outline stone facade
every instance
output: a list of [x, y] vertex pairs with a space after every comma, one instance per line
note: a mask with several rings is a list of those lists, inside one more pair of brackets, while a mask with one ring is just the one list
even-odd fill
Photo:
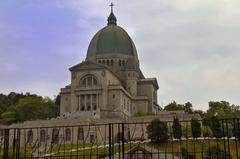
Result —
[[79, 116], [87, 118], [115, 118], [126, 119], [130, 117], [135, 113], [139, 111], [145, 112], [149, 115], [157, 114], [160, 109], [157, 99], [158, 84], [156, 78], [145, 78], [140, 70], [136, 47], [127, 33], [112, 20], [110, 24], [98, 32], [91, 41], [88, 49], [87, 58], [81, 63], [74, 66], [69, 69], [71, 72], [71, 83], [64, 88], [61, 89], [61, 98], [60, 115], [64, 117], [75, 117]]

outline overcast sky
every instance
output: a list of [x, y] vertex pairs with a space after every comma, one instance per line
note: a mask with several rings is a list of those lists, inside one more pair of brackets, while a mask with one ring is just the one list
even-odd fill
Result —
[[[157, 77], [159, 84], [159, 105], [165, 105], [174, 100], [179, 103], [192, 102], [195, 109], [207, 109], [209, 100], [219, 101], [225, 100], [235, 104], [240, 104], [240, 0], [147, 0], [143, 1], [135, 0], [115, 0], [114, 12], [118, 20], [118, 24], [128, 32], [134, 41], [138, 51], [142, 71], [146, 77]], [[95, 33], [107, 24], [106, 20], [110, 11], [109, 5], [110, 1], [104, 0], [1, 0], [0, 5], [0, 92], [7, 94], [12, 91], [19, 92], [29, 92], [52, 97], [58, 94], [61, 88], [70, 83], [70, 74], [68, 68], [85, 60], [88, 44]]]

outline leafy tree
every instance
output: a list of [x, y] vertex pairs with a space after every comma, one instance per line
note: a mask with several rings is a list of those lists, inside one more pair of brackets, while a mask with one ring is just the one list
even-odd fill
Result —
[[20, 94], [18, 93], [12, 92], [8, 94], [8, 98], [11, 102], [12, 105], [15, 105], [18, 101], [20, 99], [26, 96], [22, 93]]
[[188, 113], [193, 113], [193, 108], [192, 103], [188, 102], [186, 103], [185, 103], [184, 107], [184, 111]]
[[61, 100], [59, 93], [55, 98], [55, 104], [59, 106], [60, 106], [60, 98]]
[[174, 118], [173, 125], [172, 124], [173, 136], [174, 138], [179, 139], [182, 137], [182, 127], [180, 123], [178, 118]]
[[7, 96], [3, 94], [0, 94], [0, 114], [7, 110], [10, 105], [11, 105], [11, 103]]
[[211, 119], [211, 117], [216, 116], [216, 115], [221, 118], [232, 118], [239, 117], [240, 115], [240, 106], [233, 105], [232, 103], [232, 106], [229, 102], [225, 101], [218, 102], [214, 101], [210, 101], [209, 104], [209, 108], [206, 113], [206, 115], [205, 113], [206, 118]]
[[200, 123], [197, 119], [193, 118], [191, 120], [192, 136], [195, 138], [197, 138], [201, 136], [201, 124]]
[[174, 101], [170, 103], [164, 107], [164, 110], [167, 111], [181, 111], [181, 110], [187, 113], [193, 113], [193, 107], [191, 103], [189, 102], [188, 102], [184, 104], [178, 104]]
[[150, 141], [155, 144], [165, 143], [167, 142], [169, 137], [168, 134], [168, 129], [167, 124], [163, 122], [158, 119], [154, 119], [150, 124], [150, 125], [147, 126], [147, 130], [148, 138], [152, 140]]
[[16, 113], [13, 111], [8, 111], [1, 114], [1, 123], [6, 124], [10, 124], [16, 121], [16, 117], [15, 119]]
[[174, 101], [168, 104], [168, 105], [164, 107], [164, 110], [169, 111], [173, 111], [184, 110], [184, 106], [180, 104], [178, 104]]

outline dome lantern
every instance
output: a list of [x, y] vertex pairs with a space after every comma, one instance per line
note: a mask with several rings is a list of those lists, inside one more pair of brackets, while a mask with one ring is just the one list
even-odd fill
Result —
[[107, 20], [108, 20], [108, 25], [116, 25], [117, 23], [116, 24], [117, 20], [117, 19], [113, 12], [113, 8], [114, 4], [112, 3], [110, 4], [111, 8], [111, 12]]

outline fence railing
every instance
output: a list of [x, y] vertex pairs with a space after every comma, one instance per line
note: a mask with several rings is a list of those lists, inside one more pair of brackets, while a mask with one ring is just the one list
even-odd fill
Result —
[[129, 158], [133, 159], [140, 158], [162, 158], [166, 159], [185, 158], [213, 159], [217, 158], [222, 159], [240, 159], [240, 119], [211, 119], [213, 120], [170, 121], [166, 122], [156, 121], [151, 122], [121, 123], [94, 124], [90, 125], [78, 125], [51, 127], [36, 127], [12, 128], [2, 129], [0, 135], [0, 156], [5, 159], [36, 158], [70, 158], [74, 159], [81, 158], [114, 158], [112, 159]]

